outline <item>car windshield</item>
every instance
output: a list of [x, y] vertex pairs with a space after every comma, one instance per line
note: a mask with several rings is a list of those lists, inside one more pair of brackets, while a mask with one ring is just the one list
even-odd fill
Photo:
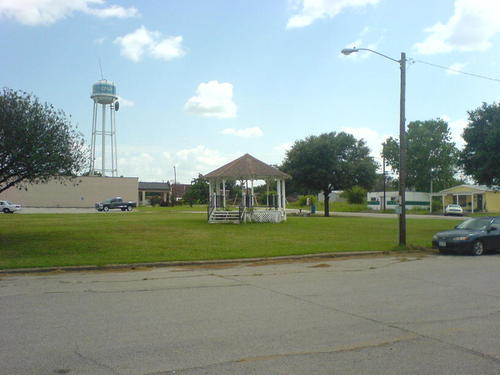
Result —
[[491, 221], [491, 219], [487, 218], [480, 218], [476, 219], [471, 219], [464, 222], [457, 226], [457, 229], [471, 229], [480, 230], [484, 229], [490, 225]]
[[458, 205], [454, 204], [451, 204], [447, 207], [452, 208], [462, 208]]

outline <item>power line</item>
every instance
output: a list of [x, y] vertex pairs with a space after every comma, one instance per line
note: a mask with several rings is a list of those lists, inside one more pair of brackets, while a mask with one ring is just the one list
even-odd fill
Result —
[[475, 77], [492, 81], [500, 82], [500, 79], [495, 78], [477, 74], [465, 72], [460, 70], [428, 62], [420, 60], [409, 59], [410, 62], [420, 63], [424, 64], [438, 68], [445, 70], [451, 71], [457, 73]]

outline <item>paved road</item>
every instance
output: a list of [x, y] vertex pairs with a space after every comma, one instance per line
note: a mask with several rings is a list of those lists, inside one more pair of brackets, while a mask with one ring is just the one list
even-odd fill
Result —
[[450, 374], [455, 375], [500, 374], [500, 255], [478, 257], [444, 256], [379, 257], [263, 265], [238, 265], [216, 268], [171, 268], [122, 272], [105, 272], [5, 276], [0, 281], [0, 374], [180, 374], [184, 375], [213, 374]]

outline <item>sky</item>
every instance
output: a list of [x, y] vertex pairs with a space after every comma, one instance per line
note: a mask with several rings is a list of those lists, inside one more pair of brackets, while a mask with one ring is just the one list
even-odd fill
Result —
[[[370, 48], [399, 61], [401, 52], [407, 54], [406, 120], [411, 121], [441, 118], [448, 121], [456, 146], [463, 147], [462, 130], [467, 124], [467, 113], [483, 104], [500, 101], [500, 0], [145, 0], [141, 1], [87, 0], [0, 0], [0, 87], [29, 92], [65, 111], [90, 146], [92, 123], [91, 85], [103, 77], [116, 83], [120, 104], [116, 119], [119, 175], [139, 177], [140, 181], [174, 181], [188, 183], [200, 173], [205, 174], [246, 153], [270, 164], [281, 164], [293, 142], [321, 133], [345, 131], [366, 142], [375, 158], [379, 159], [382, 142], [389, 136], [399, 136], [400, 64], [364, 50], [345, 57], [340, 52], [344, 47]], [[483, 79], [458, 72], [471, 73], [494, 79]], [[442, 69], [428, 63], [450, 68]]]

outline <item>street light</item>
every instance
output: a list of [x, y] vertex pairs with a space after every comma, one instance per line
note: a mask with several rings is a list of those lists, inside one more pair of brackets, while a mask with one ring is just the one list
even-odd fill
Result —
[[376, 54], [393, 61], [399, 63], [400, 67], [401, 82], [400, 85], [400, 134], [399, 138], [400, 142], [399, 165], [399, 192], [400, 198], [399, 227], [399, 246], [406, 246], [406, 202], [405, 198], [406, 182], [406, 148], [405, 113], [405, 102], [406, 80], [406, 54], [402, 51], [400, 61], [373, 50], [366, 48], [355, 48], [346, 48], [341, 51], [342, 54], [349, 55], [352, 53], [360, 51], [368, 51]]

